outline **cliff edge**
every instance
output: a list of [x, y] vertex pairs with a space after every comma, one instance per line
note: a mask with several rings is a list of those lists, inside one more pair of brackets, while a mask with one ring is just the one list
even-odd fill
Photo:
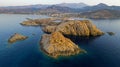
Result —
[[96, 27], [93, 23], [88, 20], [67, 20], [66, 22], [62, 22], [58, 25], [56, 25], [52, 26], [48, 25], [44, 27], [43, 26], [43, 31], [49, 33], [55, 32], [56, 31], [61, 33], [65, 35], [69, 35], [82, 36], [98, 36], [104, 34], [103, 32]]
[[45, 53], [52, 57], [56, 58], [60, 56], [68, 56], [73, 55], [84, 52], [85, 51], [81, 49], [74, 43], [69, 39], [63, 36], [61, 33], [57, 32], [54, 32], [50, 34], [44, 34], [42, 37], [40, 42], [41, 48]]

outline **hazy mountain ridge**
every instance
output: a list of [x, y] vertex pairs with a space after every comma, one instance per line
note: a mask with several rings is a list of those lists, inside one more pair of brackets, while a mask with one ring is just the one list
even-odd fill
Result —
[[[59, 9], [59, 8], [63, 8], [63, 11], [68, 9], [69, 10], [76, 12], [76, 11], [81, 12], [91, 11], [103, 9], [109, 9], [116, 10], [120, 10], [120, 6], [109, 6], [103, 3], [102, 3], [92, 6], [87, 5], [83, 3], [63, 3], [59, 4], [47, 5], [40, 4], [34, 5], [20, 6], [10, 6], [4, 7], [0, 7], [0, 9], [5, 10], [9, 10], [7, 9], [11, 10], [14, 9], [12, 10], [19, 9], [35, 9], [39, 10], [40, 9], [44, 9], [42, 10], [49, 8], [50, 10], [50, 6], [51, 8], [56, 6], [56, 9], [60, 10]], [[66, 8], [66, 9], [65, 10], [65, 8]]]
[[120, 10], [120, 6], [109, 6], [103, 3], [101, 3], [93, 6], [89, 6], [85, 7], [82, 9], [80, 10], [84, 12], [85, 11], [89, 11], [87, 12], [92, 11], [105, 9], [116, 10], [120, 11], [118, 10]]
[[51, 6], [44, 9], [47, 10], [54, 10], [58, 11], [62, 13], [66, 13], [66, 12], [70, 13], [77, 12], [78, 9], [66, 7], [54, 5]]
[[98, 10], [89, 12], [85, 12], [80, 14], [82, 18], [83, 17], [95, 19], [111, 19], [120, 18], [120, 11], [107, 9], [100, 9], [102, 10]]
[[60, 4], [56, 4], [56, 6], [60, 6], [65, 7], [74, 8], [78, 9], [76, 8], [83, 8], [87, 6], [90, 6], [84, 3], [62, 3]]
[[[103, 3], [98, 4], [93, 6], [89, 6], [83, 3], [60, 3], [62, 4], [48, 5], [39, 5], [41, 4], [36, 5], [22, 6], [15, 6], [1, 7], [0, 9], [0, 13], [4, 13], [19, 14], [45, 14], [49, 15], [51, 14], [66, 13], [81, 13], [82, 16], [86, 16], [91, 17], [91, 15], [94, 16], [94, 12], [95, 14], [98, 13], [97, 16], [99, 15], [100, 18], [101, 14], [104, 18], [104, 15], [102, 14], [108, 13], [110, 16], [110, 18], [115, 18], [119, 17], [120, 13], [120, 6], [109, 6]], [[82, 6], [78, 7], [80, 6], [78, 5], [84, 5]]]
[[30, 5], [18, 6], [8, 6], [0, 7], [0, 8], [11, 9], [17, 9], [20, 8], [18, 9], [29, 8], [47, 8], [47, 7], [52, 5], [47, 5], [38, 4], [34, 5]]

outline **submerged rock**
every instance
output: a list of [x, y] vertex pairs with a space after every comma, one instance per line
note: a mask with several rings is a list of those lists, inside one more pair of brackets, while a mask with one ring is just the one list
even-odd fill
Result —
[[50, 56], [51, 56], [55, 58], [59, 57], [60, 56], [67, 56], [74, 55], [79, 53], [83, 53], [85, 51], [81, 49], [74, 43], [69, 39], [63, 36], [61, 33], [58, 32], [54, 32], [50, 34], [44, 34], [42, 37], [41, 42], [40, 40], [41, 49]]
[[65, 22], [61, 23], [58, 25], [56, 25], [52, 26], [48, 25], [44, 27], [43, 26], [43, 31], [49, 33], [55, 32], [56, 31], [61, 33], [65, 35], [69, 35], [82, 36], [94, 36], [103, 35], [104, 33], [100, 30], [92, 23], [88, 20], [68, 20]]
[[115, 33], [113, 32], [106, 32], [111, 36], [115, 35]]
[[10, 43], [14, 43], [14, 42], [27, 39], [29, 37], [25, 36], [21, 35], [21, 34], [16, 33], [10, 37], [8, 41]]

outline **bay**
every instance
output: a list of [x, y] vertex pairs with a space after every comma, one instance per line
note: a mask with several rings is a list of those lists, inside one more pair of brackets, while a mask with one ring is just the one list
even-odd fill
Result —
[[[27, 26], [29, 27], [22, 26], [18, 23], [20, 23], [28, 18], [33, 18], [31, 19], [40, 18], [48, 18], [48, 16], [36, 15], [29, 15], [11, 14], [0, 14], [0, 67], [120, 67], [120, 43], [119, 45], [120, 39], [120, 19], [115, 19], [107, 20], [109, 19], [103, 20], [94, 20], [90, 19], [96, 26], [104, 32], [105, 32], [105, 35], [98, 37], [83, 38], [79, 37], [74, 38], [73, 41], [79, 46], [87, 51], [87, 53], [86, 54], [82, 54], [69, 57], [61, 57], [58, 59], [54, 59], [47, 56], [40, 50], [40, 46], [39, 42], [42, 34], [44, 34], [40, 27], [35, 27]], [[14, 34], [15, 33], [20, 33], [29, 37], [29, 38], [23, 41], [20, 41], [13, 44], [9, 44], [7, 41], [10, 36]], [[108, 35], [106, 32], [113, 32], [116, 34], [113, 36]], [[34, 35], [31, 34], [36, 34]]]

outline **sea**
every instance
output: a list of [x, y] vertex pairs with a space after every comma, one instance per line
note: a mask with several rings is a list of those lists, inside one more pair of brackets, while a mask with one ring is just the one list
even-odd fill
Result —
[[[27, 19], [26, 18], [36, 19], [39, 18], [49, 18], [48, 16], [40, 15], [34, 15], [16, 14], [0, 14], [0, 67], [120, 67], [120, 19], [96, 19], [98, 20], [88, 19], [92, 22], [97, 26], [97, 28], [101, 29], [105, 34], [101, 36], [97, 37], [70, 37], [72, 41], [76, 43], [78, 46], [86, 51], [87, 52], [82, 54], [66, 57], [60, 57], [55, 59], [51, 57], [46, 55], [45, 53], [41, 51], [40, 46], [40, 41], [41, 37], [44, 33], [41, 28], [42, 27], [36, 26], [38, 27], [32, 26], [23, 26], [19, 24]], [[23, 35], [28, 36], [29, 38], [25, 40], [16, 42], [12, 44], [8, 43], [8, 39], [11, 38], [9, 37], [15, 33], [19, 33]], [[107, 32], [113, 32], [116, 34], [111, 36], [112, 35], [107, 34]], [[80, 19], [79, 17], [78, 19]]]

